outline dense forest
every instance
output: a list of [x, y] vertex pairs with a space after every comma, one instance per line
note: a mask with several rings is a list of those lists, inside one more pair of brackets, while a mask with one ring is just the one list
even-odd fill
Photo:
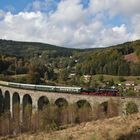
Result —
[[26, 83], [30, 83], [41, 84], [39, 83], [56, 84], [60, 83], [63, 84], [75, 85], [79, 85], [79, 79], [84, 75], [89, 75], [102, 74], [122, 76], [130, 76], [128, 75], [139, 76], [140, 74], [140, 40], [129, 42], [122, 44], [105, 48], [83, 49], [75, 49], [60, 47], [48, 44], [28, 42], [18, 42], [14, 41], [0, 40], [0, 79], [3, 80], [13, 81]]

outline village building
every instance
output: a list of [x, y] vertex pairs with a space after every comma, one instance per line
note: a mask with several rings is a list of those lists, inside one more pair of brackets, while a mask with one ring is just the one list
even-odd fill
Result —
[[125, 84], [125, 88], [128, 89], [134, 88], [135, 84], [135, 82], [133, 81], [126, 81]]
[[74, 73], [70, 73], [69, 76], [69, 78], [71, 78], [77, 75]]
[[85, 82], [89, 82], [91, 78], [91, 75], [84, 75], [83, 77]]
[[133, 81], [126, 81], [125, 83], [125, 87], [126, 86], [130, 87], [135, 86], [135, 82]]
[[139, 92], [140, 92], [140, 84], [134, 87], [134, 91]]

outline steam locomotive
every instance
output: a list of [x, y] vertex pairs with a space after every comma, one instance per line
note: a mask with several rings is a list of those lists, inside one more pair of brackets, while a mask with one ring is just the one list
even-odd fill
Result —
[[84, 89], [86, 88], [82, 88], [81, 94], [91, 95], [102, 96], [119, 96], [119, 90], [118, 89], [106, 88], [97, 88], [99, 89], [95, 88], [88, 88]]
[[119, 92], [117, 89], [105, 88], [98, 88], [100, 89], [92, 88], [88, 88], [76, 87], [72, 87], [56, 86], [52, 86], [42, 85], [26, 84], [19, 83], [9, 82], [0, 81], [0, 85], [5, 86], [11, 87], [14, 88], [18, 88], [30, 90], [42, 91], [53, 92], [66, 93], [75, 94], [90, 95], [94, 95], [98, 96], [96, 95], [103, 96], [116, 96], [120, 93]]

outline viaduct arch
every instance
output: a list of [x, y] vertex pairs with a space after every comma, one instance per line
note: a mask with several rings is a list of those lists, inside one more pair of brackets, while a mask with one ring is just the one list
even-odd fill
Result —
[[[12, 115], [16, 117], [15, 110], [19, 110], [17, 112], [22, 114], [24, 116], [27, 104], [28, 104], [32, 107], [31, 112], [38, 109], [41, 110], [46, 106], [51, 103], [55, 104], [59, 107], [64, 106], [66, 106], [70, 104], [76, 104], [79, 108], [82, 106], [89, 106], [93, 111], [96, 105], [98, 104], [104, 104], [110, 100], [110, 98], [114, 99], [112, 100], [119, 104], [119, 114], [121, 115], [126, 112], [125, 111], [126, 104], [131, 101], [133, 101], [137, 106], [140, 113], [140, 98], [134, 98], [128, 97], [130, 98], [118, 97], [98, 96], [81, 95], [77, 94], [60, 93], [46, 92], [30, 90], [23, 89], [19, 89], [8, 87], [0, 86], [0, 115], [2, 112], [9, 111], [10, 111]], [[13, 105], [16, 104], [16, 107]]]

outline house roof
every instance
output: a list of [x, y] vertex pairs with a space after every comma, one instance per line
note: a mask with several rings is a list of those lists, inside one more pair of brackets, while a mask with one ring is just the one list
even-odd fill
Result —
[[140, 90], [140, 85], [138, 85], [134, 87], [136, 90]]
[[135, 82], [133, 81], [126, 81], [125, 84], [130, 84], [128, 85], [135, 84]]

